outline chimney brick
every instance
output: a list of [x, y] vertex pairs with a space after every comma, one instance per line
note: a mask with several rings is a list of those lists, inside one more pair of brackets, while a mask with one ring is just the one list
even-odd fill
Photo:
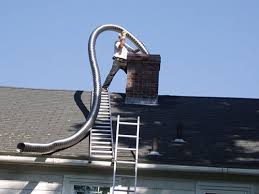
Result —
[[158, 84], [159, 78], [160, 62], [161, 60], [160, 55], [133, 54], [132, 54], [129, 54], [127, 60], [127, 74], [126, 97], [126, 104], [135, 104], [154, 105], [158, 104]]

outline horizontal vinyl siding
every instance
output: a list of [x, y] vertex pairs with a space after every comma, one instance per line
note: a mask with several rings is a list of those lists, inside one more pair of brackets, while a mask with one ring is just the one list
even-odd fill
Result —
[[[149, 179], [143, 178], [139, 178], [138, 181], [138, 186], [142, 187], [146, 187], [152, 189], [163, 189], [174, 190], [191, 191], [195, 191], [195, 182], [194, 180], [178, 179], [171, 179], [155, 178]], [[123, 181], [122, 182], [123, 184]]]
[[61, 194], [61, 192], [52, 191], [48, 191], [32, 190], [22, 190], [6, 189], [0, 189], [0, 194]]
[[62, 185], [63, 177], [49, 174], [24, 174], [20, 173], [16, 172], [18, 173], [0, 173], [0, 194], [29, 194], [33, 193], [42, 194], [61, 194], [62, 192]]
[[255, 183], [254, 186], [254, 194], [259, 194], [259, 182], [257, 183]]
[[166, 189], [162, 190], [150, 189], [151, 190], [147, 190], [143, 192], [141, 192], [141, 189], [139, 193], [144, 194], [195, 194], [195, 191], [189, 191], [173, 190], [164, 190]]
[[[146, 194], [195, 194], [195, 181], [183, 179], [155, 178], [138, 177], [138, 182], [137, 193]], [[102, 177], [100, 175], [99, 179], [96, 175], [90, 176], [92, 175], [84, 176], [75, 176], [67, 175], [64, 179], [64, 194], [69, 194], [70, 190], [73, 186], [73, 184], [84, 185], [96, 185], [103, 186], [112, 187], [112, 176]], [[128, 188], [124, 186], [131, 186], [131, 189], [133, 189], [132, 185], [134, 185], [133, 180], [128, 178], [122, 178], [117, 180], [117, 185], [122, 185], [124, 189]], [[122, 192], [119, 193], [122, 194]]]
[[[74, 183], [83, 184], [87, 185], [88, 184], [112, 187], [112, 171], [102, 171], [95, 169], [86, 171], [79, 169], [76, 171], [70, 168], [62, 168], [58, 169], [50, 168], [41, 168], [33, 169], [14, 166], [11, 169], [5, 168], [0, 169], [0, 194], [63, 194], [62, 189], [66, 190], [65, 194], [71, 194], [71, 189]], [[146, 174], [142, 173], [138, 178], [138, 191], [142, 194], [196, 194], [197, 186], [205, 185], [205, 187], [210, 186], [218, 186], [222, 189], [225, 187], [242, 187], [242, 183], [253, 186], [254, 193], [250, 194], [259, 194], [259, 182], [256, 177], [252, 178], [248, 176], [244, 176], [240, 177], [234, 176], [232, 178], [226, 177], [209, 175], [203, 176], [185, 175], [185, 176], [174, 174], [162, 174], [148, 173]], [[133, 185], [132, 180], [125, 178], [118, 179], [118, 184], [125, 185]], [[231, 179], [237, 177], [236, 180]]]

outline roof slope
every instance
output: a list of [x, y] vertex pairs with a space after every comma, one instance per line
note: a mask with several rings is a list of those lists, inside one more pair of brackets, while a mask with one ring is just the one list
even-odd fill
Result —
[[[114, 124], [116, 127], [116, 115], [120, 114], [122, 119], [131, 120], [135, 118], [139, 115], [141, 117], [140, 140], [140, 162], [192, 165], [236, 167], [258, 167], [259, 159], [259, 99], [220, 98], [210, 97], [191, 97], [169, 96], [159, 96], [159, 106], [128, 105], [124, 104], [125, 94], [112, 94], [112, 109]], [[89, 112], [90, 92], [74, 91], [47, 90], [10, 88], [0, 87], [0, 146], [2, 154], [16, 154], [16, 146], [19, 141], [46, 143], [51, 141], [69, 136], [76, 132], [85, 121]], [[54, 157], [65, 157], [88, 158], [88, 143], [87, 138], [71, 148], [53, 154]], [[183, 132], [186, 143], [181, 145], [177, 144], [173, 141], [176, 136], [176, 124], [182, 123], [184, 130]], [[155, 136], [159, 138], [159, 151], [162, 155], [158, 157], [150, 157], [147, 155], [152, 145], [152, 140]], [[29, 153], [21, 153], [21, 155], [32, 155]], [[123, 142], [126, 146], [129, 142]]]

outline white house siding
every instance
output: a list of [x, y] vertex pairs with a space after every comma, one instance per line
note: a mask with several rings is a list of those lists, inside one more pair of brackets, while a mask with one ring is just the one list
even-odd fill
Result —
[[[142, 194], [156, 194], [160, 193], [165, 194], [195, 194], [195, 183], [193, 180], [177, 179], [165, 179], [160, 177], [149, 179], [151, 178], [139, 177], [138, 182], [138, 184], [137, 193]], [[63, 194], [69, 194], [71, 193], [71, 189], [73, 186], [73, 184], [80, 185], [87, 185], [89, 186], [94, 185], [110, 187], [112, 186], [112, 176], [104, 175], [100, 176], [92, 175], [89, 174], [88, 176], [68, 175], [67, 174], [64, 178], [64, 183], [63, 190], [64, 190]], [[117, 181], [118, 185], [129, 186], [133, 185], [132, 181], [128, 179], [121, 179]], [[117, 192], [117, 194], [125, 194], [125, 192]], [[128, 189], [125, 186], [124, 189]]]
[[[139, 190], [139, 193], [148, 194], [146, 193], [156, 194], [154, 193], [171, 194], [176, 193], [179, 194], [194, 194], [195, 192], [195, 181], [190, 179], [172, 178], [154, 177], [150, 178], [140, 177], [138, 181]], [[121, 181], [122, 183], [125, 182], [125, 183], [128, 181]]]
[[259, 194], [259, 178], [258, 181], [253, 184], [254, 186], [254, 192], [255, 194]]
[[[45, 167], [37, 168], [33, 167], [11, 166], [0, 167], [0, 194], [71, 194], [73, 188], [73, 184], [90, 185], [96, 185], [100, 186], [111, 187], [112, 183], [112, 170], [94, 169], [65, 167], [56, 169], [56, 168]], [[259, 177], [244, 176], [206, 175], [178, 174], [170, 172], [166, 173], [148, 172], [148, 171], [139, 175], [138, 186], [138, 194], [203, 194], [207, 191], [211, 193], [211, 189], [217, 189], [218, 194], [259, 194]], [[118, 183], [122, 185], [126, 184], [130, 184], [130, 180], [126, 179], [120, 179]], [[117, 194], [125, 194], [121, 192]]]
[[14, 172], [13, 173], [13, 169], [11, 172], [0, 172], [0, 194], [61, 194], [62, 190], [63, 176], [58, 176], [54, 174], [43, 172], [34, 173]]
[[[203, 194], [207, 193], [224, 194], [259, 194], [259, 177], [244, 176], [232, 175], [233, 176], [220, 174], [218, 175], [209, 175], [211, 174], [203, 175], [182, 174], [177, 173], [177, 174], [171, 172], [159, 174], [155, 173], [147, 172], [149, 173], [142, 173], [141, 172], [142, 176], [138, 177], [138, 194]], [[111, 182], [112, 178], [111, 175], [104, 175], [98, 176], [90, 174], [86, 175], [88, 176], [82, 175], [72, 174], [64, 176], [64, 184], [67, 188], [63, 191], [68, 191], [72, 183], [75, 182], [79, 184], [86, 185], [97, 183], [99, 182], [102, 186], [106, 185], [111, 187]], [[126, 185], [132, 185], [132, 181], [129, 179], [120, 179], [117, 184]], [[119, 194], [125, 194], [122, 192], [116, 192]], [[62, 194], [69, 194], [69, 192], [65, 192]], [[163, 174], [166, 176], [161, 176]]]

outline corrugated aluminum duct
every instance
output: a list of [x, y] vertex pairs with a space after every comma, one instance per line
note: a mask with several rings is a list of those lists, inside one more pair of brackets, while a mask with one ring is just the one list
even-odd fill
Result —
[[148, 52], [144, 45], [134, 36], [124, 28], [117, 25], [111, 24], [107, 24], [99, 27], [94, 30], [89, 38], [88, 47], [89, 59], [92, 71], [93, 85], [94, 86], [93, 95], [92, 107], [87, 120], [80, 130], [71, 136], [66, 138], [43, 144], [39, 143], [30, 143], [26, 142], [20, 143], [17, 146], [18, 151], [23, 152], [30, 152], [49, 153], [53, 152], [70, 147], [80, 142], [84, 138], [88, 135], [94, 123], [98, 113], [100, 105], [101, 91], [101, 82], [99, 69], [96, 56], [96, 49], [95, 49], [97, 37], [104, 31], [113, 31], [117, 32], [126, 31], [127, 33], [127, 38], [132, 41], [135, 46], [139, 48], [142, 52], [148, 54]]

